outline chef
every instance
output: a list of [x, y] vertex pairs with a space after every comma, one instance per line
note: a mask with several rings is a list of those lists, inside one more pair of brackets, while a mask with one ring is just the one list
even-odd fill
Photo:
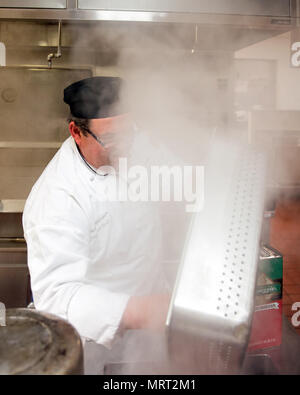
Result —
[[[169, 301], [164, 282], [161, 267], [161, 237], [159, 216], [154, 207], [127, 201], [110, 201], [107, 196], [115, 176], [119, 173], [107, 171], [112, 165], [118, 139], [132, 138], [134, 126], [128, 114], [122, 112], [119, 105], [119, 98], [122, 81], [116, 77], [92, 77], [73, 83], [64, 90], [64, 100], [70, 107], [69, 131], [71, 135], [62, 145], [33, 187], [26, 203], [23, 216], [24, 235], [27, 243], [28, 259], [34, 303], [36, 309], [57, 315], [69, 321], [78, 331], [85, 343], [98, 344], [98, 350], [111, 349], [116, 341], [129, 330], [159, 330], [164, 327]], [[86, 365], [90, 370], [94, 360], [88, 365], [89, 357], [86, 353]]]

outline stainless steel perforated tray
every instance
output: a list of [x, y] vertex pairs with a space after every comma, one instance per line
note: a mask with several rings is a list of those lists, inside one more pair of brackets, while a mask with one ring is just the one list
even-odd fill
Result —
[[264, 192], [265, 162], [263, 156], [247, 147], [237, 146], [227, 143], [214, 143], [205, 168], [204, 205], [202, 210], [194, 215], [186, 242], [170, 306], [167, 322], [171, 361], [174, 369], [181, 373], [237, 373], [241, 367], [247, 346], [252, 320], [256, 280], [259, 245], [264, 203]]

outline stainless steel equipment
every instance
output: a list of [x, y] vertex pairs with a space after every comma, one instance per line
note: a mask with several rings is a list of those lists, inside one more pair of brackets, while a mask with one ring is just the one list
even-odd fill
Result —
[[300, 16], [296, 0], [284, 1], [276, 0], [254, 0], [250, 1], [242, 0], [229, 0], [225, 2], [221, 0], [210, 1], [184, 0], [157, 0], [147, 1], [133, 0], [124, 2], [120, 0], [45, 0], [41, 1], [33, 0], [0, 0], [0, 18], [27, 19], [71, 20], [123, 21], [146, 22], [201, 23], [222, 23], [226, 21], [225, 25], [229, 23], [240, 25], [258, 26], [274, 24], [289, 25], [295, 24], [294, 18]]
[[212, 152], [205, 168], [205, 201], [204, 208], [194, 216], [186, 243], [173, 294], [167, 321], [169, 335], [171, 358], [173, 365], [173, 372], [193, 374], [237, 373], [241, 367], [247, 346], [252, 320], [257, 269], [258, 253], [264, 203], [264, 159], [262, 155], [249, 149], [222, 143], [214, 143]]
[[[12, 238], [0, 238], [0, 302], [4, 303], [7, 308], [16, 307], [26, 307], [31, 300], [30, 280], [29, 271], [27, 265], [27, 249], [25, 241], [23, 237], [18, 238], [14, 237]], [[10, 214], [1, 214], [0, 219], [4, 221], [17, 221], [16, 215]]]
[[208, 0], [203, 0], [200, 2], [197, 0], [155, 0], [147, 1], [127, 0], [125, 5], [123, 0], [78, 0], [78, 9], [87, 9], [122, 10], [139, 11], [174, 12], [203, 13], [235, 14], [252, 15], [271, 15], [290, 16], [290, 6], [289, 2], [283, 2], [279, 0], [274, 0], [270, 1], [252, 0], [251, 2], [243, 0], [228, 0], [225, 2], [222, 0], [215, 0], [213, 3]]
[[66, 8], [67, 4], [67, 0], [0, 0], [0, 7], [15, 8], [50, 8], [48, 9], [55, 8]]
[[26, 307], [31, 300], [29, 271], [27, 265], [27, 249], [23, 234], [22, 221], [22, 207], [19, 201], [0, 201], [0, 302], [4, 303], [6, 308], [19, 307]]
[[6, 326], [0, 326], [0, 374], [18, 375], [21, 374], [47, 374], [56, 375], [79, 374], [83, 374], [83, 357], [81, 340], [75, 329], [65, 321], [54, 316], [29, 309], [12, 309], [6, 311]]

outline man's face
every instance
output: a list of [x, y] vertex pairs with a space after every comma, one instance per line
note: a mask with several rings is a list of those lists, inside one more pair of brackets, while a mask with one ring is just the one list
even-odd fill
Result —
[[119, 116], [99, 119], [91, 119], [89, 122], [89, 130], [94, 136], [89, 133], [86, 137], [81, 133], [80, 139], [76, 139], [70, 128], [71, 133], [85, 158], [90, 164], [97, 168], [107, 165], [114, 165], [120, 156], [127, 156], [131, 144], [133, 125], [129, 115], [127, 113]]

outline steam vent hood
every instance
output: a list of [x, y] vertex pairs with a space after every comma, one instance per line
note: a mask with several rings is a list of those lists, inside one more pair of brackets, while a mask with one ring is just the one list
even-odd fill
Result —
[[158, 23], [167, 30], [171, 24], [175, 28], [180, 24], [181, 28], [185, 28], [193, 41], [196, 33], [198, 38], [198, 50], [211, 50], [234, 51], [279, 34], [292, 30], [297, 24], [297, 19], [299, 11], [296, 0], [213, 0], [126, 0], [0, 0], [0, 20], [12, 20], [61, 21], [65, 23], [84, 22], [88, 23], [99, 22], [106, 25], [111, 24], [117, 29], [123, 29], [127, 35], [130, 25], [156, 29]]
[[0, 0], [0, 18], [17, 19], [44, 19], [67, 20], [92, 20], [115, 21], [160, 22], [189, 23], [225, 23], [248, 24], [256, 16], [256, 23], [261, 25], [271, 23], [273, 18], [277, 18], [277, 24], [287, 24], [291, 22], [290, 18], [295, 18], [298, 11], [295, 0], [216, 0], [212, 1], [206, 0], [108, 0]]

